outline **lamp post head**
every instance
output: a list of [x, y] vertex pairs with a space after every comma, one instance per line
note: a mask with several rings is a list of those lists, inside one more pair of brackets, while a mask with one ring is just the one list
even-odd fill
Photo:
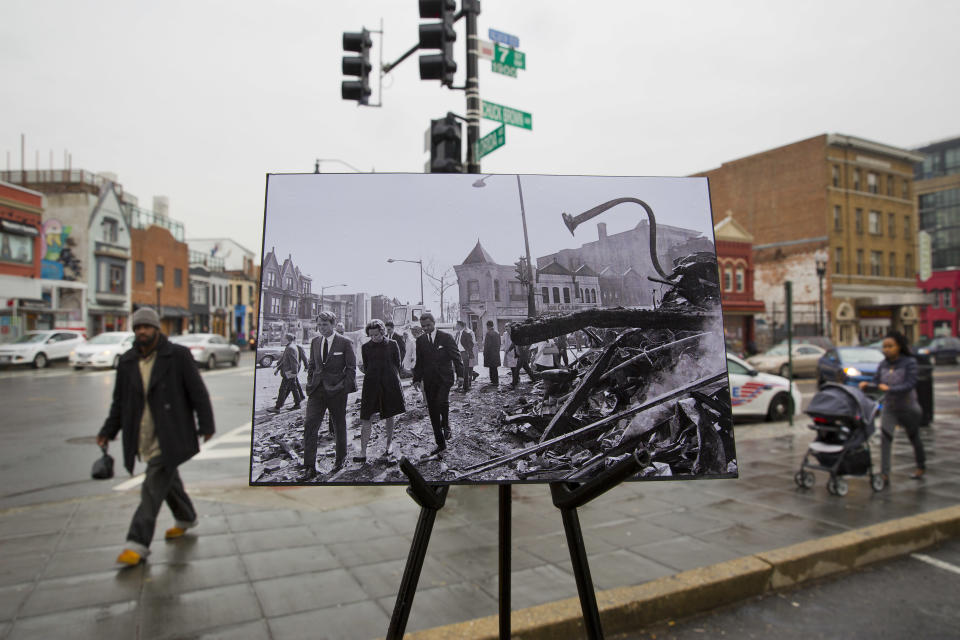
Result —
[[156, 281], [156, 288], [158, 291], [162, 289], [163, 287], [163, 283], [162, 281], [158, 281], [157, 283]]
[[388, 258], [387, 261], [388, 263], [392, 263], [396, 261], [392, 258]]
[[482, 178], [473, 182], [472, 186], [477, 188], [481, 188], [486, 186], [484, 180], [486, 179]]

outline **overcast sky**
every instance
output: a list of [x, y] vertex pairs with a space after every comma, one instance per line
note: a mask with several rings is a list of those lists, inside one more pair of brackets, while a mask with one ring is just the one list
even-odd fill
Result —
[[[260, 250], [266, 173], [312, 171], [315, 158], [336, 159], [363, 170], [421, 172], [426, 158], [423, 141], [429, 119], [466, 111], [463, 92], [442, 89], [437, 81], [419, 81], [416, 54], [384, 79], [383, 108], [361, 108], [340, 98], [341, 32], [385, 25], [384, 60], [393, 60], [417, 41], [417, 0], [294, 1], [170, 0], [162, 2], [35, 0], [4, 0], [0, 26], [0, 167], [21, 168], [21, 133], [26, 135], [26, 167], [61, 167], [66, 149], [75, 168], [117, 173], [123, 186], [148, 207], [154, 194], [168, 195], [171, 216], [185, 223], [188, 237], [229, 236], [256, 252]], [[483, 172], [564, 174], [681, 176], [718, 166], [721, 162], [826, 132], [840, 132], [907, 148], [960, 134], [960, 85], [949, 75], [960, 55], [960, 3], [952, 1], [672, 2], [603, 2], [483, 0], [478, 30], [484, 38], [489, 27], [518, 36], [528, 64], [516, 79], [492, 73], [490, 61], [480, 62], [480, 97], [534, 114], [532, 132], [509, 126], [505, 145], [483, 159]], [[464, 21], [457, 25], [458, 86], [463, 84]], [[340, 162], [324, 161], [323, 171], [350, 170]], [[482, 134], [496, 126], [484, 120]]]
[[[499, 264], [512, 264], [525, 252], [516, 175], [495, 175], [486, 179], [482, 188], [473, 188], [477, 176], [425, 174], [372, 174], [274, 175], [269, 178], [265, 251], [275, 248], [280, 264], [289, 254], [299, 268], [313, 278], [313, 292], [320, 293], [320, 286], [345, 284], [349, 286], [327, 289], [332, 294], [354, 291], [386, 295], [410, 302], [419, 301], [419, 267], [415, 264], [388, 264], [387, 258], [423, 260], [425, 267], [433, 264], [437, 276], [453, 265], [462, 263], [478, 241]], [[706, 178], [652, 178], [522, 175], [521, 182], [533, 258], [597, 239], [596, 222], [606, 222], [610, 234], [631, 228], [646, 217], [639, 204], [622, 203], [580, 227], [573, 238], [561, 219], [562, 211], [575, 215], [617, 197], [639, 197], [652, 208], [658, 222], [698, 231], [713, 240]], [[429, 278], [425, 278], [424, 292], [428, 307], [439, 312], [439, 296], [432, 290]], [[458, 297], [454, 286], [445, 301]]]

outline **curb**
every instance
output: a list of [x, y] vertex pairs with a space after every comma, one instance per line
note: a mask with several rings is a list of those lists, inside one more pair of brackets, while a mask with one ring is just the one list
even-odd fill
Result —
[[[857, 569], [872, 563], [897, 557], [960, 536], [960, 509], [958, 505], [796, 544], [656, 579], [641, 585], [598, 591], [596, 595], [605, 635], [632, 631], [667, 619], [685, 617], [777, 590], [798, 586], [809, 581]], [[579, 598], [571, 598], [511, 612], [511, 637], [525, 640], [549, 640], [559, 637], [584, 637]], [[498, 616], [494, 615], [406, 634], [410, 640], [499, 640]]]

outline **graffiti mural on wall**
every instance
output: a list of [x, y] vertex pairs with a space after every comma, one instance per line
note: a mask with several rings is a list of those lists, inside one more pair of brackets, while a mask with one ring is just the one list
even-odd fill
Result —
[[81, 267], [80, 260], [75, 254], [76, 241], [71, 237], [72, 227], [63, 225], [59, 220], [51, 219], [44, 223], [42, 231], [42, 244], [44, 252], [41, 278], [74, 281], [81, 279]]

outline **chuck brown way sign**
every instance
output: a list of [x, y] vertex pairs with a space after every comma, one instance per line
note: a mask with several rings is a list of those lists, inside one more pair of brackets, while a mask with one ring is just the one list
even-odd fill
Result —
[[498, 104], [486, 101], [482, 101], [482, 117], [488, 119], [525, 129], [532, 130], [532, 114]]

